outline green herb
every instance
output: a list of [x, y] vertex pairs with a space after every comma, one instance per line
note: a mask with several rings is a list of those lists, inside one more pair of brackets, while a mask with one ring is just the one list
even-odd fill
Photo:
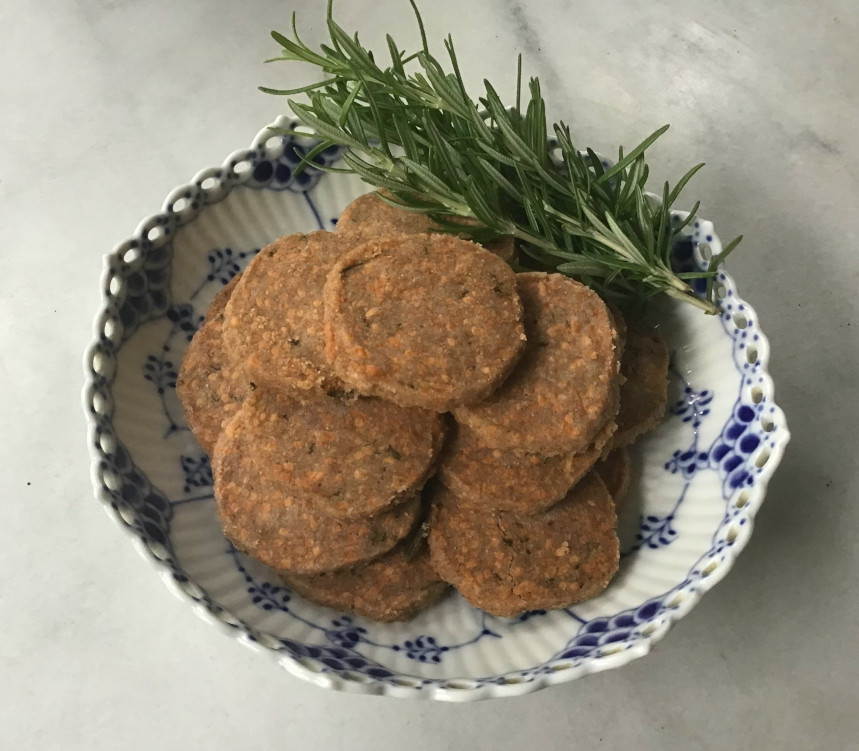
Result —
[[[591, 149], [579, 151], [565, 122], [552, 123], [554, 142], [550, 141], [545, 106], [538, 78], [531, 78], [524, 110], [520, 55], [515, 106], [506, 107], [490, 82], [484, 81], [485, 93], [475, 102], [466, 91], [451, 36], [444, 41], [450, 70], [429, 52], [423, 24], [414, 0], [410, 0], [420, 29], [423, 48], [407, 55], [388, 35], [389, 65], [380, 68], [373, 53], [361, 46], [357, 34], [350, 36], [333, 20], [331, 0], [326, 14], [330, 41], [315, 53], [300, 40], [292, 14], [293, 39], [272, 31], [272, 36], [284, 49], [275, 60], [304, 62], [319, 67], [325, 79], [297, 89], [261, 89], [279, 95], [307, 94], [308, 102], [288, 101], [296, 116], [321, 142], [304, 157], [306, 163], [318, 167], [313, 158], [332, 145], [342, 146], [344, 167], [324, 169], [355, 173], [367, 182], [390, 192], [387, 202], [431, 216], [443, 231], [463, 233], [462, 218], [476, 219], [483, 225], [474, 236], [515, 236], [521, 249], [519, 268], [555, 271], [574, 277], [621, 303], [641, 303], [661, 293], [716, 314], [711, 293], [718, 266], [739, 239], [710, 261], [707, 271], [676, 274], [671, 271], [670, 258], [674, 238], [695, 215], [697, 202], [685, 221], [672, 221], [671, 208], [688, 181], [703, 165], [694, 166], [672, 188], [666, 182], [660, 200], [644, 191], [649, 170], [644, 157], [646, 149], [669, 128], [666, 124], [629, 152], [619, 149], [617, 162], [608, 168]], [[687, 280], [707, 279], [707, 299], [696, 297]]]

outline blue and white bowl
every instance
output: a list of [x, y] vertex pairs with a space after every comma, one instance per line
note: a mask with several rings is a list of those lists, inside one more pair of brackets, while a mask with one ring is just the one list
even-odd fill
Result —
[[[102, 306], [95, 323], [94, 342], [86, 353], [84, 403], [89, 420], [95, 494], [169, 586], [210, 623], [273, 658], [292, 674], [327, 688], [404, 697], [461, 701], [522, 694], [626, 663], [645, 654], [729, 569], [751, 535], [754, 517], [789, 438], [784, 416], [773, 400], [773, 384], [766, 371], [770, 351], [753, 309], [738, 296], [734, 281], [724, 272], [715, 288], [723, 313], [709, 317], [687, 305], [666, 303], [658, 312], [672, 355], [669, 414], [663, 425], [633, 447], [635, 478], [619, 525], [623, 554], [619, 574], [601, 596], [572, 608], [501, 619], [474, 609], [455, 593], [406, 624], [382, 624], [312, 604], [283, 586], [272, 572], [236, 551], [224, 538], [215, 512], [210, 464], [188, 429], [174, 391], [180, 361], [213, 296], [266, 244], [282, 234], [332, 228], [343, 207], [368, 187], [352, 177], [315, 171], [294, 175], [301, 143], [265, 128], [247, 150], [234, 153], [221, 167], [206, 170], [168, 196], [161, 212], [142, 221], [133, 236], [106, 257]], [[722, 247], [711, 223], [697, 219], [675, 249], [676, 264], [684, 270], [700, 267]], [[336, 159], [336, 152], [319, 156], [324, 163]]]

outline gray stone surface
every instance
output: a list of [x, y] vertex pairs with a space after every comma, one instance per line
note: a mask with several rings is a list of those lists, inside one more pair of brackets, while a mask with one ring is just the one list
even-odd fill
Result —
[[[186, 605], [170, 595], [93, 500], [80, 395], [81, 359], [98, 303], [101, 256], [131, 232], [142, 217], [157, 210], [170, 188], [244, 144], [285, 105], [254, 87], [302, 83], [302, 71], [260, 64], [276, 51], [267, 30], [287, 27], [292, 6], [279, 2], [213, 2], [32, 0], [0, 8], [4, 31], [0, 55], [0, 260], [0, 425], [0, 492], [5, 512], [0, 531], [0, 624], [0, 726], [6, 747], [25, 749], [392, 749], [478, 748], [769, 749], [853, 748], [859, 731], [859, 544], [857, 296], [859, 281], [859, 6], [848, 0], [820, 3], [656, 0], [652, 2], [436, 0], [422, 3], [431, 40], [453, 31], [469, 81], [513, 81], [516, 50], [525, 52], [525, 71], [541, 75], [552, 117], [568, 120], [580, 141], [604, 150], [642, 138], [665, 121], [673, 128], [651, 155], [656, 179], [676, 175], [699, 160], [709, 164], [688, 190], [726, 239], [742, 231], [747, 238], [729, 265], [772, 343], [771, 371], [794, 438], [759, 517], [754, 537], [729, 576], [645, 658], [618, 670], [514, 700], [457, 706], [388, 700], [326, 692], [299, 681], [200, 622]], [[405, 0], [338, 2], [341, 22], [377, 46], [386, 30], [412, 43], [416, 39]], [[322, 39], [323, 3], [306, 3], [298, 12], [308, 42]]]

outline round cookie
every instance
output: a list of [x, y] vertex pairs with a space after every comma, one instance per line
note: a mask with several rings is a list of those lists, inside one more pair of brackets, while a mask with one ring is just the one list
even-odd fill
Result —
[[176, 392], [190, 428], [198, 442], [207, 454], [211, 455], [224, 423], [237, 412], [250, 390], [248, 382], [241, 370], [233, 366], [223, 349], [223, 311], [239, 279], [237, 275], [216, 294], [207, 312], [203, 325], [194, 335], [185, 353], [176, 382]]
[[295, 388], [322, 392], [341, 389], [343, 384], [332, 373], [324, 353], [323, 313], [322, 292], [327, 273], [339, 258], [352, 244], [348, 239], [330, 232], [318, 231], [307, 235], [297, 234], [283, 237], [263, 248], [246, 269], [225, 310], [224, 341], [230, 357], [242, 365], [253, 383], [279, 388]]
[[[396, 207], [379, 198], [379, 194], [387, 191], [375, 191], [360, 196], [349, 204], [338, 219], [335, 231], [342, 234], [347, 234], [359, 241], [368, 241], [391, 234], [415, 234], [431, 232], [439, 227], [425, 214]], [[509, 235], [480, 243], [488, 250], [508, 263], [512, 263], [516, 255], [515, 239]], [[452, 216], [448, 218], [452, 223], [466, 226], [477, 227], [481, 226], [480, 221]]]
[[310, 503], [314, 508], [336, 519], [351, 519], [379, 513], [406, 496], [419, 490], [431, 472], [444, 438], [444, 423], [440, 415], [415, 408], [403, 408], [376, 398], [342, 398], [328, 395], [304, 400], [290, 393], [258, 388], [228, 425], [219, 449], [223, 463], [235, 465], [249, 477], [252, 469], [259, 477], [253, 492], [272, 503], [287, 497]]
[[614, 502], [617, 511], [619, 512], [625, 503], [631, 482], [632, 470], [631, 461], [628, 450], [624, 448], [612, 450], [607, 457], [594, 465], [595, 470], [603, 481]]
[[217, 508], [226, 537], [242, 552], [280, 572], [319, 573], [353, 565], [370, 560], [386, 552], [410, 532], [420, 515], [420, 501], [417, 495], [378, 515], [352, 520], [334, 520], [314, 508], [312, 504], [287, 498], [276, 504], [264, 501], [261, 508], [255, 508], [249, 503], [243, 503], [239, 494], [260, 500], [253, 490], [246, 487], [238, 488], [229, 480], [221, 480], [221, 491], [216, 491]]
[[449, 587], [441, 580], [432, 567], [428, 547], [424, 540], [415, 551], [409, 539], [397, 545], [393, 550], [370, 562], [338, 571], [311, 575], [286, 573], [281, 577], [285, 584], [312, 602], [342, 611], [356, 614], [382, 622], [406, 621], [439, 600]]
[[216, 445], [212, 461], [216, 507], [225, 535], [240, 550], [278, 571], [317, 573], [353, 565], [376, 557], [391, 549], [413, 529], [420, 515], [421, 502], [417, 493], [374, 516], [343, 520], [333, 519], [312, 500], [292, 493], [280, 477], [279, 466], [272, 456], [266, 441], [245, 428], [241, 411], [227, 425]]
[[458, 499], [446, 489], [440, 490], [433, 503], [429, 541], [432, 562], [441, 577], [452, 584], [471, 604], [497, 616], [512, 617], [529, 610], [563, 608], [597, 595], [608, 585], [619, 565], [619, 542], [615, 531], [616, 515], [611, 497], [599, 477], [592, 471], [563, 500], [539, 515], [521, 516], [501, 512], [479, 513], [463, 508]]
[[669, 354], [667, 345], [657, 329], [641, 324], [630, 323], [628, 327], [626, 345], [621, 363], [621, 375], [625, 378], [620, 389], [620, 407], [617, 418], [618, 427], [611, 445], [615, 448], [627, 446], [632, 443], [641, 435], [656, 427], [663, 419], [667, 402]]
[[468, 426], [485, 446], [503, 449], [513, 449], [549, 455], [582, 452], [593, 446], [600, 448], [610, 437], [619, 402], [617, 332], [611, 313], [598, 295], [583, 285], [559, 274], [529, 273], [517, 274], [517, 282], [525, 313], [525, 326], [528, 344], [520, 363], [499, 389], [483, 402], [453, 410], [457, 421]]
[[429, 233], [433, 228], [433, 223], [426, 214], [410, 211], [396, 207], [380, 199], [377, 191], [364, 194], [352, 201], [341, 214], [337, 221], [335, 232], [339, 234], [348, 234], [355, 243], [365, 242], [391, 234], [412, 234]]
[[448, 235], [395, 235], [362, 244], [342, 257], [330, 272], [324, 291], [326, 351], [337, 375], [350, 387], [364, 394], [383, 397], [403, 406], [418, 406], [444, 413], [455, 406], [479, 401], [495, 389], [515, 365], [525, 345], [521, 303], [517, 293], [515, 274], [502, 260], [474, 244]]
[[453, 438], [448, 441], [438, 466], [438, 476], [442, 483], [457, 496], [462, 506], [480, 511], [507, 511], [522, 514], [539, 513], [564, 497], [573, 485], [588, 472], [600, 456], [600, 450], [591, 449], [580, 454], [564, 454], [552, 456], [506, 450], [483, 448], [469, 429], [459, 425]]

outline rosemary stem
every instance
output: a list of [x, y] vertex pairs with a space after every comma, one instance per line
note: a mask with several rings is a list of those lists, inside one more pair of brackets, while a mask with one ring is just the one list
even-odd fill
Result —
[[665, 295], [672, 298], [692, 305], [710, 315], [716, 315], [721, 311], [712, 303], [704, 299], [697, 297], [691, 290], [684, 292], [673, 287], [664, 291]]

